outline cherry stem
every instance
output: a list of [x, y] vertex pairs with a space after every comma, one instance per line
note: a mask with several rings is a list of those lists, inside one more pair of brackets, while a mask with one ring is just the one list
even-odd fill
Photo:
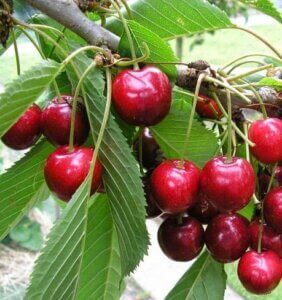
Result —
[[273, 45], [260, 35], [257, 33], [247, 28], [242, 27], [238, 26], [236, 26], [234, 27], [240, 30], [244, 31], [252, 35], [258, 39], [262, 42], [268, 47], [280, 58], [282, 57], [282, 56], [279, 50], [274, 47]]
[[142, 135], [143, 127], [140, 127], [139, 130], [139, 139], [138, 143], [139, 149], [138, 148], [139, 156], [139, 160], [140, 172], [142, 176], [144, 176], [143, 161], [143, 147], [142, 142], [143, 140]]
[[[129, 43], [131, 54], [133, 61], [135, 61], [137, 57], [135, 48], [133, 39], [131, 35], [131, 33], [126, 20], [123, 16], [119, 7], [115, 1], [113, 0], [109, 0], [114, 7], [118, 14], [120, 19], [123, 24], [124, 29]], [[134, 63], [134, 69], [137, 70], [139, 69], [138, 63]]]
[[248, 76], [259, 72], [263, 70], [264, 70], [268, 69], [273, 68], [273, 64], [267, 64], [269, 65], [264, 65], [254, 69], [248, 71], [244, 73], [228, 77], [227, 80], [228, 81], [234, 81]]
[[[246, 151], [246, 159], [250, 164], [250, 153], [249, 144], [247, 143], [245, 143]], [[246, 138], [248, 135], [248, 125], [245, 121], [243, 124], [244, 131]]]
[[13, 27], [11, 30], [13, 40], [15, 55], [16, 60], [17, 72], [18, 77], [21, 73], [21, 69], [20, 60], [18, 48], [16, 36], [15, 35]]
[[262, 249], [262, 244], [263, 230], [264, 224], [263, 207], [263, 199], [261, 202], [261, 213], [260, 211], [261, 215], [260, 222], [259, 230], [258, 245], [258, 250], [257, 248], [258, 253], [261, 253]]
[[[50, 58], [53, 54], [56, 48], [56, 47], [54, 44], [53, 46], [47, 57]], [[60, 35], [57, 39], [56, 42], [59, 44], [61, 40], [62, 40], [64, 36]], [[64, 34], [67, 28], [65, 26], [62, 30], [63, 35]]]
[[202, 83], [205, 78], [206, 74], [200, 74], [199, 78], [198, 78], [194, 97], [190, 116], [187, 130], [185, 138], [183, 152], [182, 157], [180, 163], [182, 167], [184, 164], [184, 160], [186, 156], [187, 152], [187, 148], [189, 139], [191, 132], [194, 119], [195, 112], [196, 110], [196, 106], [198, 99], [201, 86]]
[[128, 15], [129, 19], [133, 20], [133, 17], [132, 12], [126, 0], [120, 0], [124, 6]]
[[222, 151], [222, 148], [228, 136], [228, 131], [225, 131], [222, 139], [221, 140], [221, 141], [215, 153], [216, 157], [219, 153], [221, 149]]
[[253, 60], [248, 60], [250, 61], [246, 61], [235, 64], [227, 73], [227, 75], [231, 74], [234, 70], [243, 65], [248, 64], [258, 64], [262, 66], [265, 66], [266, 64], [262, 62]]
[[275, 172], [278, 164], [277, 162], [276, 164], [274, 164], [271, 174], [270, 180], [268, 185], [267, 192], [267, 193], [271, 190], [275, 176]]

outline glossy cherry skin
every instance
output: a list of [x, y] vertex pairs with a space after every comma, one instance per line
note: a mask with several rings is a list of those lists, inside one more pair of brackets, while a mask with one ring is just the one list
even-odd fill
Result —
[[26, 149], [34, 145], [39, 138], [41, 134], [40, 120], [41, 118], [41, 109], [35, 104], [33, 104], [5, 134], [2, 138], [2, 142], [9, 147], [15, 150], [21, 150]]
[[177, 218], [170, 217], [165, 220], [161, 225], [158, 231], [158, 238], [159, 244], [162, 250], [167, 256], [173, 260], [178, 261], [188, 261], [193, 259], [198, 256], [202, 249], [204, 244], [204, 231], [201, 223], [194, 218], [190, 217], [184, 217], [181, 224], [179, 224]]
[[[85, 179], [88, 174], [92, 158], [94, 152], [92, 148], [75, 146], [73, 152], [69, 152], [69, 146], [63, 146], [58, 148], [48, 156], [45, 166], [44, 173], [46, 182], [50, 190], [60, 199], [64, 201], [69, 201], [75, 192]], [[91, 193], [95, 192], [101, 184], [102, 180], [102, 174], [103, 168], [98, 159], [97, 161], [94, 170], [91, 189]]]
[[[275, 252], [282, 258], [282, 234], [279, 234], [274, 231], [271, 227], [265, 224], [263, 225], [262, 246], [262, 250], [272, 250]], [[259, 220], [254, 220], [249, 226], [250, 240], [250, 244], [252, 249], [256, 250], [258, 249], [258, 245], [260, 230], [260, 224]]]
[[252, 166], [245, 159], [241, 158], [233, 157], [231, 163], [226, 163], [226, 157], [222, 156], [214, 158], [207, 163], [203, 169], [201, 175], [201, 190], [207, 197], [212, 204], [221, 212], [229, 212], [238, 211], [248, 204], [254, 192], [255, 186], [255, 175]]
[[282, 234], [282, 187], [278, 187], [270, 191], [266, 196], [266, 197], [263, 202], [264, 210], [264, 216], [266, 223], [272, 227], [276, 232]]
[[245, 252], [249, 246], [249, 234], [248, 227], [249, 223], [247, 219], [237, 214], [220, 214], [211, 220], [206, 230], [205, 235], [205, 240], [207, 247], [214, 259], [220, 262], [225, 263], [233, 262], [242, 256]]
[[[63, 95], [62, 96], [60, 101], [56, 96], [50, 103], [42, 112], [41, 123], [43, 133], [46, 137], [53, 145], [58, 146], [68, 145], [69, 141], [70, 131], [71, 126], [72, 104], [73, 96]], [[89, 124], [85, 109], [80, 102], [77, 106], [75, 121], [74, 136], [74, 144], [79, 145], [83, 144], [87, 138], [89, 133]]]
[[217, 104], [213, 99], [203, 95], [200, 95], [200, 101], [199, 99], [196, 106], [196, 110], [199, 115], [204, 118], [214, 119], [218, 119], [222, 117], [222, 113]]
[[[150, 169], [154, 167], [159, 163], [158, 158], [158, 156], [160, 156], [161, 151], [158, 144], [151, 133], [148, 127], [145, 127], [142, 131], [142, 161], [143, 165], [146, 169]], [[137, 141], [134, 145], [134, 149], [136, 153], [137, 158], [139, 161], [139, 140], [137, 140]]]
[[270, 250], [263, 252], [259, 253], [253, 250], [251, 250], [244, 254], [240, 260], [238, 266], [238, 276], [241, 282], [246, 289], [250, 292], [256, 294], [265, 294], [269, 293], [277, 287], [281, 279], [282, 274], [282, 270], [281, 261], [278, 255], [274, 251]]
[[169, 113], [172, 97], [171, 86], [168, 77], [161, 71], [157, 68], [152, 66], [148, 66], [138, 70], [125, 70], [118, 74], [113, 83], [112, 92], [113, 99], [113, 104], [120, 117], [129, 124], [137, 126], [151, 126], [158, 123]]
[[198, 220], [203, 224], [208, 224], [219, 212], [210, 202], [205, 195], [201, 192], [200, 192], [198, 196], [198, 199], [195, 205], [189, 210], [188, 209], [188, 214], [194, 217]]
[[173, 214], [184, 212], [189, 208], [193, 206], [197, 200], [197, 196], [199, 188], [200, 169], [191, 162], [186, 160], [182, 166], [180, 160], [167, 160], [160, 164], [153, 172], [151, 176], [151, 187], [153, 195], [157, 204], [163, 212]]
[[282, 160], [282, 120], [275, 118], [268, 118], [268, 119], [256, 121], [250, 126], [249, 133], [249, 139], [256, 144], [254, 147], [250, 147], [251, 152], [256, 159], [263, 163], [268, 164], [274, 163]]

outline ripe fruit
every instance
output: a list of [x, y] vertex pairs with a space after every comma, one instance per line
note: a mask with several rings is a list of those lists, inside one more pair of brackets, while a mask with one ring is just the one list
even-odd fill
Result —
[[238, 266], [238, 275], [240, 280], [245, 288], [250, 292], [257, 294], [266, 294], [270, 292], [276, 288], [279, 283], [281, 279], [282, 273], [281, 262], [279, 256], [274, 252], [270, 250], [261, 253], [251, 250], [244, 254], [240, 260]]
[[191, 162], [187, 161], [182, 165], [180, 160], [167, 160], [159, 165], [153, 172], [151, 178], [151, 184], [152, 192], [158, 206], [166, 213], [174, 214], [184, 212], [195, 204], [199, 187], [200, 169]]
[[159, 244], [163, 252], [170, 258], [177, 261], [187, 261], [191, 260], [197, 256], [201, 251], [203, 247], [204, 243], [204, 231], [202, 226], [200, 222], [195, 219], [191, 217], [184, 217], [179, 225], [177, 218], [170, 217], [166, 219], [161, 225], [158, 232], [158, 238]]
[[[277, 233], [269, 226], [265, 224], [263, 225], [262, 246], [262, 250], [272, 250], [275, 252], [282, 258], [282, 235]], [[252, 248], [252, 249], [256, 250], [258, 249], [258, 245], [260, 229], [260, 223], [258, 220], [254, 220], [249, 226], [250, 240], [250, 244]]]
[[275, 171], [275, 178], [277, 181], [279, 186], [282, 186], [282, 166], [277, 166], [276, 170]]
[[282, 120], [275, 118], [268, 118], [270, 119], [261, 120], [254, 122], [251, 126], [249, 130], [249, 139], [256, 144], [255, 146], [250, 148], [251, 152], [256, 159], [263, 163], [268, 164], [277, 162], [282, 160]]
[[[74, 150], [70, 153], [68, 145], [60, 147], [50, 154], [46, 161], [44, 173], [46, 182], [50, 190], [60, 199], [66, 201], [70, 200], [77, 189], [85, 179], [88, 174], [92, 158], [94, 152], [92, 148], [82, 147], [74, 147]], [[103, 169], [101, 163], [97, 160], [94, 170], [91, 189], [91, 193], [95, 192], [101, 184], [102, 180], [102, 173]]]
[[212, 218], [216, 216], [219, 212], [208, 200], [205, 195], [201, 192], [200, 192], [198, 196], [198, 199], [195, 205], [189, 210], [188, 209], [188, 214], [194, 217], [198, 220], [203, 224], [208, 224], [212, 219]]
[[41, 111], [39, 107], [35, 104], [30, 107], [26, 111], [18, 120], [5, 134], [2, 138], [2, 142], [9, 147], [16, 150], [21, 150], [26, 149], [33, 145], [39, 138], [41, 134], [40, 120], [41, 116]]
[[237, 214], [221, 214], [212, 219], [207, 228], [205, 234], [205, 240], [207, 247], [211, 253], [214, 259], [221, 262], [226, 263], [234, 261], [241, 257], [247, 249], [249, 245], [248, 220], [241, 216]]
[[148, 66], [138, 70], [125, 70], [118, 74], [113, 83], [113, 104], [116, 110], [123, 120], [124, 119], [128, 124], [139, 126], [150, 126], [159, 123], [169, 112], [172, 98], [170, 82], [167, 76], [157, 68], [152, 66]]
[[[156, 141], [152, 135], [149, 129], [150, 128], [145, 127], [142, 131], [142, 161], [143, 165], [146, 169], [150, 169], [157, 165], [159, 162], [158, 156], [161, 156], [161, 151]], [[139, 159], [139, 141], [137, 140], [138, 141], [134, 144], [134, 148], [136, 153], [137, 159]]]
[[272, 227], [276, 232], [282, 234], [282, 187], [279, 187], [272, 190], [267, 194], [265, 199], [263, 203], [264, 209], [264, 217], [266, 221], [266, 223]]
[[222, 113], [217, 104], [213, 99], [203, 95], [199, 95], [201, 99], [197, 101], [196, 110], [199, 115], [204, 118], [215, 119], [219, 119], [222, 115]]
[[[67, 145], [69, 142], [71, 123], [72, 107], [72, 103], [73, 97], [66, 95], [62, 95], [61, 100], [57, 98], [59, 97], [54, 98], [48, 106], [43, 110], [42, 115], [41, 121], [43, 133], [50, 142], [56, 146], [60, 146]], [[80, 102], [77, 106], [75, 122], [74, 135], [74, 145], [80, 145], [84, 143], [88, 136], [89, 130], [89, 124], [85, 110]]]
[[226, 157], [222, 156], [214, 158], [207, 163], [203, 169], [201, 175], [201, 189], [202, 191], [213, 205], [221, 212], [231, 212], [239, 210], [246, 206], [254, 192], [255, 186], [255, 175], [252, 166], [245, 159], [241, 158], [233, 157], [231, 163], [226, 163]]

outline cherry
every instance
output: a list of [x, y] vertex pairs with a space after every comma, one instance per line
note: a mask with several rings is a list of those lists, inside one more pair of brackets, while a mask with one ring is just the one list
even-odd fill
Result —
[[241, 282], [246, 289], [250, 292], [256, 294], [265, 294], [269, 293], [276, 288], [279, 283], [281, 279], [282, 273], [281, 262], [279, 257], [274, 251], [270, 250], [261, 253], [251, 250], [244, 254], [240, 260], [238, 266], [238, 276]]
[[275, 178], [277, 181], [280, 187], [281, 185], [282, 187], [282, 166], [277, 166], [276, 170], [275, 171]]
[[170, 82], [167, 76], [157, 68], [152, 66], [148, 66], [138, 70], [125, 70], [118, 74], [113, 83], [113, 104], [116, 110], [123, 120], [132, 125], [141, 126], [150, 126], [158, 123], [169, 113], [172, 97]]
[[153, 172], [151, 178], [151, 186], [153, 195], [158, 206], [166, 213], [174, 214], [177, 213], [184, 212], [195, 204], [199, 187], [200, 169], [191, 162], [189, 161], [184, 161], [183, 166], [180, 160], [167, 160], [160, 164]]
[[[275, 252], [282, 258], [282, 236], [281, 234], [277, 234], [271, 227], [265, 224], [263, 225], [262, 242], [262, 250], [272, 250]], [[258, 245], [260, 230], [260, 223], [258, 220], [254, 220], [249, 226], [250, 239], [250, 243], [251, 247], [255, 250], [258, 249]]]
[[204, 118], [214, 119], [218, 119], [221, 118], [222, 114], [222, 113], [217, 103], [213, 99], [203, 95], [199, 95], [201, 96], [199, 97], [203, 99], [197, 101], [196, 110], [199, 115]]
[[33, 145], [39, 138], [41, 134], [40, 120], [41, 116], [41, 110], [35, 103], [30, 107], [26, 111], [10, 129], [6, 132], [2, 138], [2, 142], [9, 147], [15, 150], [21, 150], [26, 149]]
[[245, 159], [241, 158], [233, 157], [231, 162], [227, 164], [227, 158], [223, 156], [212, 158], [204, 167], [201, 174], [201, 190], [207, 197], [212, 204], [221, 212], [230, 212], [239, 210], [246, 206], [254, 192], [255, 186], [255, 175], [252, 166]]
[[[158, 156], [160, 156], [161, 151], [158, 144], [152, 135], [148, 127], [145, 127], [142, 131], [142, 161], [143, 165], [146, 169], [150, 169], [155, 166], [159, 163]], [[138, 141], [134, 144], [134, 148], [136, 153], [137, 159], [139, 159], [139, 141], [137, 140]]]
[[[72, 105], [73, 97], [66, 95], [62, 95], [61, 98], [55, 97], [50, 103], [43, 111], [41, 121], [43, 133], [50, 142], [56, 146], [60, 146], [67, 145], [69, 142], [70, 131], [71, 125]], [[74, 144], [79, 145], [83, 144], [87, 138], [89, 133], [89, 124], [85, 110], [81, 103], [78, 103], [76, 112], [74, 132]]]
[[263, 203], [264, 211], [263, 209], [265, 219], [267, 224], [271, 226], [276, 232], [282, 234], [282, 187], [279, 187], [272, 190], [267, 194], [265, 199], [264, 199]]
[[255, 122], [250, 126], [249, 133], [249, 139], [256, 144], [255, 146], [250, 148], [251, 152], [256, 159], [263, 163], [268, 164], [277, 162], [282, 160], [282, 120], [275, 118], [270, 118], [263, 120], [259, 120]]
[[207, 247], [211, 253], [214, 259], [220, 262], [225, 263], [232, 262], [240, 258], [247, 249], [249, 244], [248, 220], [241, 216], [237, 214], [219, 214], [218, 216], [214, 217], [207, 227], [205, 234], [205, 240]]
[[[49, 156], [46, 161], [44, 173], [46, 182], [50, 190], [60, 199], [65, 201], [69, 201], [77, 189], [83, 182], [88, 174], [92, 158], [94, 152], [92, 148], [82, 147], [75, 146], [73, 151], [71, 153], [68, 146], [63, 146], [58, 148], [52, 153]], [[95, 192], [101, 184], [102, 180], [102, 174], [103, 168], [98, 159], [97, 161], [94, 170], [91, 189], [91, 193]]]
[[203, 224], [208, 224], [211, 220], [212, 218], [216, 216], [219, 212], [210, 202], [205, 195], [201, 192], [200, 192], [198, 196], [198, 199], [195, 205], [189, 210], [188, 209], [188, 214], [194, 217], [198, 220]]
[[188, 261], [194, 259], [201, 251], [203, 247], [204, 243], [204, 231], [201, 223], [194, 218], [190, 217], [183, 217], [181, 224], [176, 218], [170, 217], [165, 220], [161, 225], [158, 231], [158, 238], [159, 244], [163, 252], [170, 258], [176, 261]]

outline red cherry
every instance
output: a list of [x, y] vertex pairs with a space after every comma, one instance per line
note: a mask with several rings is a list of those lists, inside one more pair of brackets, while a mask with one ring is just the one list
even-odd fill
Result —
[[249, 130], [249, 139], [256, 144], [255, 146], [250, 148], [251, 152], [256, 159], [263, 163], [268, 164], [277, 162], [282, 160], [282, 120], [275, 118], [268, 118], [270, 119], [261, 120], [254, 122], [251, 126]]
[[[56, 146], [60, 146], [67, 145], [69, 142], [70, 130], [71, 124], [72, 106], [73, 96], [63, 95], [61, 100], [56, 97], [51, 102], [43, 111], [41, 121], [43, 133], [50, 142]], [[87, 138], [89, 133], [89, 124], [87, 116], [84, 108], [80, 102], [77, 106], [75, 122], [74, 135], [74, 144], [79, 145], [83, 144]]]
[[41, 116], [41, 110], [35, 103], [30, 107], [26, 111], [10, 129], [6, 132], [2, 138], [2, 142], [9, 147], [15, 150], [21, 150], [26, 149], [35, 144], [39, 138], [41, 134], [40, 120]]
[[[271, 227], [265, 224], [263, 225], [262, 246], [262, 250], [272, 250], [275, 252], [282, 258], [282, 236], [281, 234], [277, 234]], [[249, 226], [250, 240], [251, 247], [255, 250], [259, 249], [258, 248], [258, 244], [260, 231], [260, 223], [258, 220], [254, 220]]]
[[201, 99], [197, 101], [196, 110], [199, 115], [204, 118], [215, 119], [219, 119], [222, 115], [222, 113], [217, 103], [213, 99], [203, 95], [199, 95]]
[[163, 252], [170, 258], [176, 261], [188, 261], [194, 259], [201, 251], [203, 247], [204, 243], [204, 231], [202, 226], [200, 222], [195, 219], [191, 217], [187, 217], [183, 218], [182, 222], [183, 223], [179, 224], [177, 218], [171, 218], [166, 219], [161, 225], [158, 232], [158, 238], [159, 244]]
[[210, 202], [205, 195], [201, 192], [200, 192], [198, 196], [198, 199], [196, 203], [188, 212], [188, 214], [194, 217], [198, 220], [203, 224], [208, 224], [211, 220], [212, 218], [216, 216], [219, 212]]
[[256, 294], [265, 294], [269, 293], [276, 288], [280, 281], [281, 280], [282, 272], [281, 262], [279, 257], [276, 253], [271, 250], [266, 251], [261, 253], [251, 250], [244, 254], [240, 260], [238, 266], [238, 276], [241, 282], [246, 289], [250, 292]]
[[221, 214], [212, 219], [207, 228], [205, 234], [205, 240], [207, 247], [215, 260], [225, 263], [232, 262], [240, 258], [247, 249], [249, 244], [248, 220], [241, 216], [237, 214]]
[[282, 166], [277, 166], [276, 170], [275, 171], [275, 178], [277, 181], [280, 187], [281, 185], [282, 187]]
[[138, 126], [150, 126], [159, 123], [169, 112], [172, 98], [170, 82], [167, 76], [157, 68], [152, 66], [148, 66], [138, 70], [125, 70], [118, 74], [113, 83], [113, 105], [118, 113], [127, 123]]
[[164, 212], [172, 214], [184, 212], [195, 204], [199, 187], [200, 169], [191, 162], [189, 161], [184, 161], [184, 165], [182, 167], [181, 160], [167, 160], [159, 165], [153, 172], [151, 178], [151, 186], [153, 195], [158, 205]]
[[282, 187], [278, 187], [270, 191], [266, 196], [265, 200], [263, 201], [264, 213], [264, 217], [266, 221], [266, 223], [272, 227], [276, 232], [282, 234]]
[[[46, 161], [44, 173], [46, 182], [50, 190], [60, 199], [65, 201], [69, 201], [77, 189], [83, 182], [88, 174], [92, 158], [94, 152], [92, 148], [82, 147], [74, 147], [74, 150], [70, 153], [68, 145], [60, 147], [50, 154]], [[95, 192], [101, 184], [102, 180], [102, 172], [103, 168], [100, 162], [97, 160], [94, 170], [92, 182], [91, 193]]]
[[201, 190], [207, 197], [212, 204], [221, 212], [230, 212], [239, 210], [246, 206], [254, 192], [255, 186], [255, 175], [252, 166], [245, 159], [241, 158], [233, 157], [231, 163], [226, 162], [226, 157], [222, 156], [214, 158], [207, 163], [203, 169], [201, 175]]

